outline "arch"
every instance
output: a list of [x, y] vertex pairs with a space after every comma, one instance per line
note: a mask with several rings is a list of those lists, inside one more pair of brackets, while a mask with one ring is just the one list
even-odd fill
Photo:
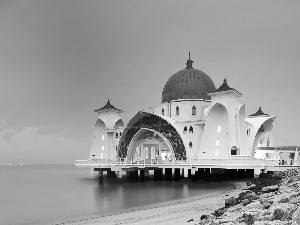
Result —
[[189, 131], [189, 133], [193, 133], [193, 128], [194, 127], [190, 126]]
[[96, 158], [100, 158], [101, 154], [105, 155], [106, 158], [107, 156], [107, 152], [102, 150], [102, 146], [107, 146], [107, 136], [106, 129], [104, 121], [98, 118], [95, 125], [94, 135], [91, 148], [90, 154], [90, 158], [92, 158], [94, 154], [95, 159]]
[[114, 126], [115, 129], [122, 127], [124, 127], [124, 124], [122, 119], [121, 119], [117, 120], [117, 121]]
[[[130, 142], [127, 155], [129, 158], [133, 158], [137, 151], [138, 149], [139, 151], [138, 156], [142, 156], [142, 151], [144, 155], [147, 150], [147, 155], [149, 150], [147, 146], [146, 144], [143, 149], [141, 147], [146, 141], [151, 140], [155, 142], [156, 141], [161, 145], [163, 149], [170, 152], [172, 156], [173, 159], [175, 155], [171, 144], [167, 138], [156, 130], [145, 128], [141, 128], [133, 137]], [[151, 154], [150, 151], [149, 154]]]
[[159, 117], [159, 116], [144, 112], [139, 112], [129, 121], [128, 125], [123, 132], [121, 139], [119, 143], [119, 151], [118, 155], [120, 158], [124, 158], [128, 155], [128, 151], [129, 145], [132, 139], [137, 132], [142, 128], [147, 128], [156, 131], [164, 136], [170, 143], [174, 151], [175, 159], [186, 159], [186, 151], [182, 140], [178, 132], [168, 121], [163, 118]]
[[179, 115], [179, 106], [176, 106], [176, 115]]
[[196, 109], [195, 105], [193, 105], [192, 110], [192, 115], [196, 115]]
[[183, 134], [186, 134], [187, 132], [187, 127], [185, 126], [183, 130]]
[[[230, 148], [229, 129], [229, 115], [227, 110], [224, 105], [219, 103], [215, 103], [210, 109], [207, 116], [203, 134], [202, 142], [201, 143], [199, 152], [198, 157], [213, 158], [230, 158], [230, 153], [231, 146]], [[220, 132], [216, 129], [218, 126], [222, 126]], [[218, 140], [219, 146], [216, 145], [216, 140]]]
[[231, 155], [238, 155], [238, 148], [236, 146], [232, 146], [231, 151]]
[[[272, 129], [274, 120], [274, 118], [270, 118], [268, 119], [262, 123], [256, 131], [256, 134], [254, 138], [252, 150], [252, 156], [255, 156], [255, 152], [257, 148], [259, 143], [261, 143], [261, 146], [259, 147], [267, 147], [267, 146], [267, 142], [271, 134]], [[268, 147], [272, 147], [273, 146], [268, 146]]]
[[162, 108], [162, 114], [164, 117], [164, 108]]

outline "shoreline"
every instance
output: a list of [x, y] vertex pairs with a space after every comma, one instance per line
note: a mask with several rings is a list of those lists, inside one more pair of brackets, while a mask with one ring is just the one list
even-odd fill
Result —
[[151, 224], [155, 223], [156, 225], [189, 224], [188, 221], [191, 220], [192, 224], [199, 223], [202, 214], [210, 214], [215, 210], [225, 205], [225, 199], [238, 196], [247, 185], [246, 184], [247, 179], [236, 181], [231, 181], [232, 185], [226, 187], [218, 193], [211, 193], [203, 195], [186, 198], [164, 202], [121, 210], [110, 214], [100, 216], [98, 215], [88, 217], [90, 218], [85, 217], [75, 218], [57, 221], [52, 221], [44, 223], [40, 223], [36, 224], [59, 225], [67, 224], [78, 225], [96, 225], [101, 224], [105, 225], [120, 224]]

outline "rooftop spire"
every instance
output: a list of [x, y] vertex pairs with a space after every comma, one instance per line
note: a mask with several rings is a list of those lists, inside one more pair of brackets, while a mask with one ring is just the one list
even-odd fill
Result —
[[189, 59], [187, 61], [186, 65], [187, 65], [186, 69], [191, 69], [192, 67], [193, 69], [192, 64], [194, 61], [191, 60], [190, 57], [190, 50], [189, 52]]

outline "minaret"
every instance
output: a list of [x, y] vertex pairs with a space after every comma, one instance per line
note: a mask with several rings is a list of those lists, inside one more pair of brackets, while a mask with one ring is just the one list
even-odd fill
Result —
[[101, 108], [93, 110], [98, 113], [98, 118], [96, 122], [94, 136], [90, 154], [90, 159], [94, 158], [99, 159], [97, 158], [104, 159], [115, 159], [117, 156], [117, 148], [120, 138], [121, 134], [124, 129], [124, 125], [123, 121], [120, 116], [123, 111], [115, 107], [111, 104], [109, 98], [106, 105]]

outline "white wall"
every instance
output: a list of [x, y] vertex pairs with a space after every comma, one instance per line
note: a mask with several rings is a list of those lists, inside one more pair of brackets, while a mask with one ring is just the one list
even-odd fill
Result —
[[[200, 150], [198, 156], [200, 158], [229, 158], [231, 152], [229, 140], [229, 118], [227, 109], [223, 105], [216, 103], [210, 110], [205, 124], [202, 142], [200, 146]], [[218, 126], [222, 127], [221, 128], [220, 132], [218, 132]], [[219, 146], [217, 146], [217, 140], [219, 140]]]
[[101, 155], [103, 158], [107, 158], [108, 156], [108, 152], [107, 135], [106, 128], [104, 122], [100, 119], [99, 118], [96, 122], [95, 126], [94, 137], [92, 143], [90, 154], [90, 159], [94, 157], [91, 155], [95, 155], [94, 158], [101, 158]]

